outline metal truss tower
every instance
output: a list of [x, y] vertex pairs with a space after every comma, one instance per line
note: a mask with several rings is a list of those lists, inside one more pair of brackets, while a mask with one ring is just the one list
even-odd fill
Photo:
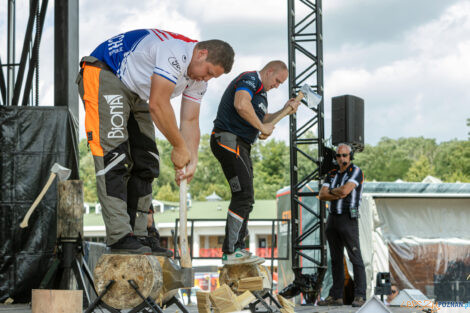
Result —
[[[321, 167], [324, 153], [324, 121], [323, 78], [322, 2], [323, 0], [288, 0], [288, 43], [289, 91], [291, 96], [295, 95], [303, 84], [308, 84], [323, 98], [317, 107], [309, 110], [311, 116], [299, 118], [298, 114], [290, 116], [290, 164], [291, 186], [291, 230], [292, 267], [295, 275], [295, 280], [291, 287], [291, 296], [302, 292], [308, 304], [314, 302], [319, 291], [327, 266], [325, 229], [325, 203], [317, 198], [318, 192], [309, 188], [308, 183], [312, 181], [317, 181], [320, 190]], [[312, 221], [306, 225], [302, 225], [301, 215], [306, 220]], [[310, 199], [307, 205], [306, 198]]]
[[[48, 7], [49, 0], [30, 0], [28, 16], [20, 58], [15, 55], [16, 29], [16, 0], [8, 0], [4, 2], [7, 4], [7, 41], [6, 58], [0, 55], [0, 105], [9, 106], [39, 106], [39, 51], [45, 18]], [[78, 72], [78, 0], [61, 0], [54, 3], [54, 55], [47, 58], [54, 57], [54, 106], [67, 106], [78, 122], [78, 92], [74, 82]], [[53, 69], [45, 69], [49, 72]]]

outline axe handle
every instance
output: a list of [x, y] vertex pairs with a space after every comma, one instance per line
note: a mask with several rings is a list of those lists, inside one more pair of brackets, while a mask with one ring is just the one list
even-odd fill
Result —
[[[286, 116], [290, 114], [292, 111], [293, 110], [291, 106], [287, 106], [289, 107], [284, 108], [279, 115], [276, 116], [270, 123], [274, 125], [276, 124], [282, 119]], [[296, 95], [295, 101], [300, 101], [304, 97], [304, 93], [301, 91], [300, 90], [297, 96]], [[262, 133], [258, 136], [262, 139], [264, 139], [265, 138]]]
[[[192, 268], [192, 264], [189, 252], [189, 249], [187, 233], [187, 180], [185, 179], [180, 182], [180, 204], [179, 208], [180, 228], [179, 241], [181, 252], [181, 267], [188, 268]], [[183, 169], [183, 173], [185, 173], [185, 169]]]
[[47, 191], [51, 185], [56, 175], [56, 173], [51, 173], [51, 174], [48, 180], [40, 193], [30, 208], [27, 212], [23, 220], [20, 225], [21, 228], [24, 228], [28, 226], [28, 222], [30, 217], [34, 211], [37, 206], [40, 202]]
[[[284, 108], [279, 115], [276, 116], [270, 123], [274, 124], [273, 125], [277, 124], [280, 120], [291, 113], [293, 109], [292, 108], [291, 106], [287, 106], [289, 107]], [[295, 101], [300, 101], [304, 97], [304, 93], [301, 91], [300, 90], [297, 96], [296, 95]]]

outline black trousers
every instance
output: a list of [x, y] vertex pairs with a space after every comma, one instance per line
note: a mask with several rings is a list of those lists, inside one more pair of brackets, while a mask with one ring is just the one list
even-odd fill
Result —
[[232, 195], [227, 216], [225, 235], [222, 251], [228, 254], [233, 253], [237, 248], [241, 249], [245, 248], [245, 239], [248, 235], [247, 224], [254, 203], [253, 172], [252, 163], [250, 155], [252, 146], [233, 134], [215, 130], [212, 134], [210, 143], [212, 152], [220, 163], [225, 176], [230, 186]]
[[330, 214], [327, 221], [326, 230], [326, 235], [329, 247], [331, 258], [333, 285], [328, 294], [335, 298], [343, 298], [344, 276], [344, 265], [343, 263], [344, 253], [345, 246], [350, 260], [353, 265], [354, 281], [354, 293], [355, 297], [359, 297], [366, 298], [366, 278], [365, 269], [360, 251], [358, 222], [357, 218], [352, 219], [349, 215], [349, 211], [339, 215]]

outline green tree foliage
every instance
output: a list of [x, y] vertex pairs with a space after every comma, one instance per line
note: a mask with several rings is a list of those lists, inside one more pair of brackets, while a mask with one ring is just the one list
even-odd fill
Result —
[[434, 168], [427, 157], [425, 155], [421, 155], [418, 160], [414, 161], [413, 163], [408, 170], [408, 171], [405, 176], [405, 181], [414, 182], [419, 182], [429, 175], [435, 176], [434, 169]]
[[83, 182], [84, 202], [91, 202], [93, 203], [98, 201], [97, 197], [96, 184], [94, 165], [93, 157], [87, 145], [86, 139], [82, 139], [79, 143], [79, 174], [80, 178]]
[[196, 172], [190, 184], [190, 191], [194, 199], [199, 200], [205, 200], [205, 197], [215, 192], [218, 195], [225, 200], [230, 199], [230, 189], [219, 163], [212, 153], [210, 146], [210, 135], [205, 133], [201, 138], [199, 149], [198, 163]]
[[179, 194], [178, 190], [172, 189], [171, 184], [167, 184], [153, 189], [154, 198], [160, 200], [165, 201], [178, 202], [179, 200]]
[[470, 141], [462, 141], [454, 140], [447, 142], [441, 143], [437, 149], [434, 163], [437, 177], [438, 177], [447, 182], [453, 182], [457, 181], [466, 182], [470, 182]]
[[288, 183], [289, 179], [289, 149], [285, 143], [285, 142], [272, 139], [265, 142], [257, 142], [254, 146], [254, 156], [255, 156], [253, 164], [254, 174], [254, 179], [255, 199], [270, 199], [274, 198], [277, 191]]
[[[420, 181], [428, 175], [432, 175], [446, 182], [470, 182], [470, 141], [464, 141], [454, 140], [437, 144], [435, 140], [419, 137], [392, 139], [384, 137], [376, 146], [366, 145], [364, 151], [355, 155], [356, 159], [354, 163], [360, 166], [363, 170], [367, 181], [394, 181], [398, 179], [409, 181]], [[252, 156], [254, 172], [255, 199], [274, 199], [277, 190], [290, 184], [289, 161], [289, 147], [285, 142], [271, 139], [266, 141], [258, 141], [252, 148]], [[194, 177], [189, 186], [189, 190], [195, 200], [202, 200], [214, 192], [226, 200], [230, 199], [230, 190], [219, 163], [211, 152], [209, 141], [211, 136], [207, 134], [201, 137], [198, 166]], [[153, 197], [160, 200], [177, 201], [179, 196], [179, 191], [174, 179], [174, 170], [171, 161], [171, 145], [165, 140], [157, 140], [157, 144], [160, 154], [160, 176], [153, 182]], [[80, 165], [80, 176], [84, 183], [84, 197], [87, 202], [97, 202], [93, 158], [87, 146], [86, 140], [82, 140], [79, 145]], [[317, 165], [303, 155], [298, 153], [298, 166], [299, 176], [303, 177], [313, 171]], [[303, 145], [298, 147], [312, 158], [317, 159], [316, 145]], [[312, 138], [309, 133], [307, 137]]]

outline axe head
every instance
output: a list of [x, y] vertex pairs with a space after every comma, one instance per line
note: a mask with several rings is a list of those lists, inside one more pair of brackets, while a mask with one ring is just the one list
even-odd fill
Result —
[[304, 95], [304, 97], [307, 103], [307, 105], [310, 109], [314, 108], [321, 102], [322, 98], [322, 97], [315, 92], [308, 84], [304, 84], [301, 88], [300, 90]]
[[51, 169], [51, 173], [55, 173], [60, 181], [66, 180], [70, 175], [71, 174], [71, 170], [65, 167], [64, 167], [57, 163], [54, 163]]

